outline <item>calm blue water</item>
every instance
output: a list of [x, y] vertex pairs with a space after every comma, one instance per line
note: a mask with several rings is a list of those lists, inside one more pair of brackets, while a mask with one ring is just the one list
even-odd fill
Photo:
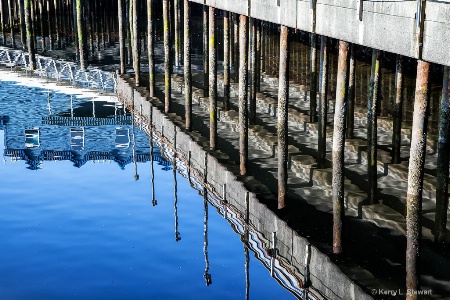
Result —
[[[92, 103], [93, 95], [71, 96], [42, 88], [18, 85], [11, 81], [0, 81], [0, 116], [7, 116], [5, 125], [0, 125], [0, 151], [3, 161], [0, 165], [0, 299], [246, 299], [245, 249], [239, 235], [234, 232], [229, 223], [208, 204], [208, 243], [207, 250], [212, 284], [207, 287], [204, 276], [206, 263], [204, 249], [204, 199], [180, 174], [176, 174], [178, 199], [177, 204], [178, 229], [181, 240], [176, 241], [174, 198], [174, 174], [170, 166], [154, 162], [155, 193], [158, 205], [152, 206], [151, 163], [148, 159], [150, 151], [148, 137], [128, 123], [99, 126], [84, 126], [84, 145], [76, 151], [80, 145], [71, 140], [70, 128], [80, 130], [81, 126], [45, 125], [42, 116], [111, 118], [124, 116], [123, 108], [110, 97], [99, 98]], [[293, 299], [293, 295], [272, 278], [269, 271], [255, 257], [254, 253], [249, 250], [249, 265], [250, 299]], [[26, 147], [24, 131], [39, 128], [39, 147]], [[124, 146], [123, 139], [118, 139], [117, 127], [127, 132], [130, 145]], [[40, 160], [55, 156], [62, 161]], [[133, 136], [137, 140], [133, 152]], [[135, 180], [135, 172], [139, 173], [139, 180]]]

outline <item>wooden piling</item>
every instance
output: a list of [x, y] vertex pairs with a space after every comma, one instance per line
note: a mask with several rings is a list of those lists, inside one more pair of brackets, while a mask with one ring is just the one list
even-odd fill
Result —
[[368, 178], [368, 193], [369, 203], [373, 204], [377, 202], [377, 119], [379, 87], [380, 65], [380, 51], [373, 48], [372, 57], [371, 76], [368, 95], [367, 122], [368, 129], [367, 134], [367, 156]]
[[248, 163], [248, 113], [247, 109], [248, 99], [248, 88], [247, 84], [248, 68], [248, 41], [247, 34], [248, 28], [247, 17], [241, 14], [239, 22], [239, 105], [239, 141], [240, 163], [240, 175], [247, 175]]
[[282, 209], [286, 206], [287, 190], [287, 178], [288, 156], [288, 113], [289, 91], [289, 42], [288, 37], [289, 29], [285, 26], [281, 26], [280, 37], [280, 54], [279, 77], [278, 104], [277, 121], [278, 151], [278, 209]]
[[165, 81], [165, 113], [169, 113], [171, 109], [171, 69], [172, 71], [170, 52], [170, 39], [169, 16], [170, 13], [169, 8], [169, 0], [163, 0], [163, 19], [164, 41], [164, 59]]
[[224, 71], [224, 110], [229, 110], [230, 102], [230, 55], [232, 52], [229, 46], [234, 43], [230, 43], [230, 12], [224, 12], [224, 28], [223, 26], [224, 33], [224, 61], [223, 65]]
[[149, 78], [149, 96], [154, 98], [155, 94], [155, 72], [154, 51], [154, 28], [153, 24], [154, 20], [153, 9], [153, 0], [147, 0], [147, 40], [148, 56]]
[[347, 115], [346, 138], [350, 139], [354, 138], [354, 119], [355, 97], [355, 77], [356, 79], [355, 70], [355, 44], [351, 44], [350, 47], [349, 71], [348, 97], [347, 98]]
[[[416, 291], [420, 289], [419, 280], [420, 275], [419, 270], [419, 264], [421, 251], [420, 246], [421, 233], [422, 201], [423, 173], [424, 169], [427, 132], [428, 110], [429, 100], [428, 96], [429, 86], [429, 74], [430, 64], [419, 59], [417, 67], [417, 73], [415, 94], [413, 120], [408, 179], [408, 185], [406, 203], [407, 204], [406, 225], [407, 230], [406, 235], [407, 242], [406, 257], [406, 290]], [[417, 299], [417, 295], [413, 293], [409, 293], [405, 296], [407, 300]]]
[[317, 72], [316, 68], [317, 52], [317, 48], [316, 33], [310, 33], [310, 42], [311, 46], [310, 53], [310, 122], [317, 122], [317, 101], [316, 97], [317, 91], [316, 87], [317, 83]]
[[336, 100], [334, 114], [334, 125], [333, 138], [332, 161], [333, 165], [332, 176], [332, 191], [333, 213], [333, 253], [338, 254], [342, 252], [342, 234], [344, 218], [344, 158], [345, 136], [345, 129], [346, 107], [345, 103], [348, 80], [348, 60], [349, 44], [343, 41], [339, 41], [339, 49], [338, 68], [336, 88]]
[[131, 0], [132, 4], [132, 12], [130, 12], [132, 15], [132, 36], [133, 62], [133, 66], [135, 73], [135, 82], [136, 86], [140, 86], [140, 65], [139, 44], [140, 36], [138, 22], [139, 22], [138, 1], [136, 0]]
[[234, 39], [233, 41], [234, 47], [233, 46], [234, 51], [233, 56], [234, 78], [234, 82], [239, 82], [240, 57], [239, 55], [240, 51], [239, 44], [240, 37], [239, 36], [239, 18], [237, 14], [233, 14], [234, 18], [233, 19], [233, 29], [234, 35], [233, 33]]
[[2, 35], [2, 45], [6, 45], [6, 41], [5, 24], [5, 13], [3, 8], [3, 2], [0, 2], [0, 31]]
[[392, 162], [396, 164], [401, 162], [400, 152], [401, 144], [401, 131], [402, 117], [403, 95], [403, 60], [401, 56], [397, 54], [396, 63], [395, 86], [395, 97], [393, 111], [393, 124], [392, 147]]
[[207, 5], [203, 5], [203, 72], [204, 70], [203, 77], [203, 96], [208, 98], [209, 94], [209, 85], [208, 87], [209, 80], [209, 76], [208, 72], [209, 68], [208, 62], [209, 64], [209, 52], [208, 54], [209, 47], [209, 43], [208, 32], [209, 28], [208, 23], [209, 19], [208, 14], [208, 7]]
[[[119, 37], [119, 41], [120, 63], [120, 74], [126, 74], [126, 66], [125, 57], [126, 55], [125, 50], [126, 52], [125, 45], [125, 38], [126, 34], [125, 29], [126, 23], [125, 14], [125, 0], [118, 0], [118, 13]], [[151, 1], [153, 0], [148, 0]]]
[[249, 57], [250, 71], [249, 75], [250, 93], [250, 100], [249, 123], [253, 125], [256, 121], [256, 20], [253, 18], [249, 18]]
[[174, 63], [176, 68], [180, 67], [181, 63], [181, 43], [180, 24], [181, 20], [180, 11], [181, 9], [180, 4], [180, 0], [173, 0], [174, 2], [174, 47], [175, 53], [174, 58], [175, 56]]
[[443, 79], [443, 84], [440, 109], [439, 133], [438, 144], [437, 172], [436, 195], [435, 235], [434, 238], [436, 242], [440, 243], [444, 241], [446, 233], [448, 202], [449, 198], [448, 193], [449, 163], [450, 143], [449, 139], [450, 137], [450, 66], [444, 66]]
[[215, 31], [215, 7], [209, 7], [209, 66], [209, 85], [210, 115], [210, 150], [216, 150], [217, 144], [217, 84], [216, 61], [216, 54]]
[[326, 156], [326, 139], [327, 107], [328, 73], [328, 38], [322, 35], [321, 38], [320, 59], [319, 76], [319, 96], [318, 119], [318, 164], [319, 168], [325, 168]]
[[187, 132], [192, 130], [192, 121], [191, 123], [192, 115], [192, 87], [191, 83], [192, 79], [191, 68], [191, 59], [190, 55], [191, 49], [190, 23], [191, 8], [189, 0], [184, 0], [184, 74], [185, 88], [184, 92], [185, 96], [185, 124]]

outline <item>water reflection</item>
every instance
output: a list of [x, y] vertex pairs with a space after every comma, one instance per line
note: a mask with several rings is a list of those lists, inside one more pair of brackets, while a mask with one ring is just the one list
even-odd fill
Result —
[[[115, 270], [110, 276], [116, 272], [127, 273], [128, 257], [139, 260], [142, 265], [148, 267], [156, 265], [158, 270], [165, 274], [161, 268], [173, 268], [173, 262], [166, 266], [160, 261], [145, 261], [146, 255], [140, 254], [136, 257], [133, 253], [128, 254], [127, 240], [136, 235], [146, 237], [139, 239], [139, 243], [149, 242], [145, 249], [155, 247], [154, 241], [161, 245], [174, 255], [171, 259], [175, 261], [188, 259], [188, 263], [183, 263], [183, 269], [190, 270], [192, 261], [188, 256], [195, 255], [195, 244], [191, 242], [196, 235], [193, 226], [183, 226], [185, 243], [183, 243], [184, 254], [180, 253], [176, 246], [167, 246], [169, 242], [156, 230], [152, 233], [148, 233], [148, 228], [164, 228], [168, 215], [159, 217], [155, 223], [146, 225], [138, 230], [141, 219], [148, 219], [149, 211], [139, 204], [141, 215], [136, 210], [137, 219], [131, 218], [124, 220], [120, 209], [113, 205], [116, 197], [122, 208], [133, 203], [123, 203], [124, 199], [133, 199], [137, 201], [135, 194], [144, 195], [143, 189], [128, 188], [133, 182], [125, 180], [119, 173], [112, 173], [109, 166], [108, 172], [101, 175], [95, 174], [110, 162], [114, 162], [124, 171], [130, 170], [127, 166], [132, 165], [133, 174], [127, 173], [134, 179], [151, 177], [152, 193], [152, 205], [156, 206], [155, 188], [159, 188], [163, 200], [171, 197], [164, 191], [170, 188], [158, 180], [169, 182], [165, 171], [173, 169], [173, 211], [175, 218], [175, 242], [181, 239], [178, 227], [180, 207], [191, 223], [203, 219], [203, 255], [204, 259], [203, 282], [208, 286], [212, 284], [211, 267], [216, 271], [214, 289], [209, 289], [208, 295], [230, 295], [230, 298], [237, 298], [244, 289], [230, 289], [228, 285], [239, 278], [243, 281], [242, 270], [242, 263], [245, 269], [245, 298], [249, 300], [250, 290], [250, 250], [254, 253], [258, 260], [253, 260], [252, 278], [264, 285], [251, 293], [259, 299], [270, 297], [288, 296], [273, 283], [279, 282], [280, 286], [297, 286], [289, 289], [294, 297], [300, 297], [301, 281], [285, 280], [282, 274], [289, 274], [281, 264], [275, 265], [278, 269], [275, 273], [276, 282], [271, 280], [268, 271], [266, 243], [263, 236], [248, 225], [248, 206], [245, 220], [225, 201], [207, 189], [207, 161], [205, 161], [204, 178], [198, 178], [196, 172], [192, 172], [189, 167], [190, 163], [181, 160], [174, 148], [165, 144], [157, 133], [147, 132], [152, 129], [146, 126], [141, 119], [126, 112], [121, 114], [122, 105], [113, 98], [94, 99], [90, 97], [81, 98], [54, 91], [49, 92], [35, 87], [22, 87], [10, 82], [2, 82], [4, 88], [22, 93], [20, 97], [0, 95], [0, 111], [4, 114], [1, 127], [4, 158], [10, 158], [10, 161], [25, 161], [28, 169], [39, 170], [29, 181], [28, 185], [34, 185], [34, 180], [50, 191], [54, 189], [54, 184], [65, 186], [70, 184], [82, 190], [97, 187], [97, 180], [112, 182], [117, 181], [124, 191], [120, 191], [119, 185], [113, 189], [110, 183], [106, 184], [97, 192], [90, 192], [89, 197], [70, 193], [64, 197], [68, 202], [59, 203], [55, 210], [42, 215], [39, 210], [34, 210], [35, 216], [44, 219], [68, 213], [73, 215], [64, 226], [70, 226], [72, 218], [85, 220], [81, 224], [76, 222], [77, 230], [87, 230], [82, 236], [70, 235], [72, 242], [63, 239], [51, 237], [53, 231], [49, 230], [50, 237], [39, 236], [40, 241], [46, 241], [51, 245], [55, 244], [65, 249], [56, 252], [44, 247], [41, 253], [36, 255], [26, 255], [31, 259], [45, 260], [46, 269], [58, 269], [54, 274], [61, 274], [56, 262], [65, 261], [64, 257], [73, 255], [80, 258], [73, 260], [72, 264], [85, 266], [86, 263], [77, 251], [82, 251], [77, 247], [71, 249], [70, 245], [80, 239], [87, 239], [96, 245], [102, 242], [110, 243], [108, 239], [111, 233], [117, 240], [102, 253], [107, 253], [113, 250], [123, 254], [110, 256], [105, 254], [95, 255], [101, 264], [100, 269], [106, 271], [109, 267]], [[92, 230], [98, 231], [97, 227], [89, 227], [92, 222], [97, 225], [105, 219], [95, 214], [99, 211], [92, 206], [88, 219], [84, 216], [78, 216], [77, 210], [71, 205], [82, 205], [87, 208], [99, 201], [103, 201], [112, 208], [105, 208], [111, 218], [107, 221], [113, 232], [108, 231], [98, 236], [92, 235]], [[18, 209], [24, 205], [13, 195], [20, 190], [5, 188], [7, 186], [18, 186], [8, 184], [9, 180], [23, 180], [23, 176], [29, 176], [28, 170], [13, 169], [12, 177], [1, 180], [5, 183], [0, 190], [3, 199], [9, 199], [2, 204], [3, 212], [11, 208]], [[23, 235], [22, 231], [15, 229], [15, 222], [24, 222], [16, 213], [13, 219], [3, 223], [5, 230], [2, 234], [6, 249], [20, 247], [19, 253], [26, 252], [28, 240], [34, 242], [37, 237], [32, 236], [20, 242], [7, 242], [13, 237], [8, 234]], [[177, 181], [177, 173], [188, 179], [195, 190], [203, 192], [203, 218], [196, 214], [191, 206], [199, 207], [192, 201], [179, 201], [179, 191], [183, 198], [191, 194], [189, 184]], [[234, 233], [225, 224], [229, 224], [239, 236], [246, 236], [244, 246], [245, 261], [233, 260], [236, 244], [233, 240]], [[1, 261], [0, 269], [7, 268], [18, 274], [24, 270], [20, 262], [22, 256], [11, 257], [15, 251], [7, 251], [10, 262]], [[38, 194], [34, 194], [34, 205], [45, 207], [44, 201], [55, 198], [60, 201], [59, 194], [66, 195], [68, 191], [62, 188], [55, 196], [50, 192], [45, 192], [45, 199]], [[60, 180], [68, 180], [67, 184], [46, 180], [48, 172], [59, 169], [53, 164], [57, 161], [61, 162]], [[91, 282], [81, 283], [76, 280], [71, 281], [73, 286], [86, 286], [84, 294], [106, 284], [96, 281], [94, 276]], [[47, 289], [41, 287], [35, 292], [29, 282], [25, 280], [21, 286], [27, 295], [39, 295]], [[140, 285], [148, 272], [140, 269], [140, 273], [125, 278], [137, 278]], [[57, 286], [68, 286], [63, 276], [50, 279]], [[26, 148], [26, 129], [30, 139], [39, 139], [33, 148]], [[196, 288], [190, 292], [203, 298], [204, 291], [193, 283]], [[209, 204], [219, 211], [218, 217], [208, 214]], [[6, 288], [14, 296], [21, 288], [11, 285]], [[154, 295], [146, 289], [135, 286], [135, 290], [142, 294]], [[162, 201], [158, 207], [159, 212], [166, 208], [169, 201]], [[214, 259], [210, 261], [209, 246], [214, 245]], [[166, 285], [159, 275], [154, 280], [157, 285]], [[82, 174], [91, 174], [85, 178], [70, 170], [82, 170]], [[65, 162], [71, 162], [76, 168], [63, 168]], [[163, 168], [155, 171], [154, 160]], [[51, 113], [48, 109], [48, 94], [51, 100]], [[139, 166], [149, 162], [150, 168], [146, 169]], [[144, 179], [133, 183], [143, 185]], [[155, 218], [161, 213], [153, 210]], [[101, 165], [87, 165], [87, 161]], [[5, 215], [0, 213], [0, 219], [5, 220]], [[34, 265], [35, 261], [28, 261], [27, 264]], [[103, 199], [104, 194], [110, 195], [107, 199]], [[44, 277], [49, 273], [39, 272]], [[179, 282], [190, 282], [189, 278]], [[151, 257], [164, 257], [160, 254]], [[222, 222], [224, 215], [227, 223]], [[33, 97], [25, 96], [32, 93]], [[100, 278], [106, 278], [104, 273]], [[7, 170], [11, 168], [8, 163]], [[189, 272], [185, 271], [187, 278]], [[61, 290], [58, 295], [63, 295]], [[222, 229], [218, 229], [219, 223]], [[118, 261], [117, 257], [123, 258]]]

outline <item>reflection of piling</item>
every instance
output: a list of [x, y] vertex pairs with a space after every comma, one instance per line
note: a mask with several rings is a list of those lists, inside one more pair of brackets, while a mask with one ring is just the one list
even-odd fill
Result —
[[279, 78], [278, 103], [278, 113], [277, 111], [278, 119], [277, 129], [278, 141], [278, 209], [284, 208], [285, 206], [287, 184], [288, 146], [288, 109], [289, 87], [289, 44], [288, 37], [289, 29], [285, 26], [281, 26], [280, 37], [280, 55]]
[[185, 88], [184, 92], [185, 96], [185, 125], [187, 131], [191, 131], [192, 127], [191, 119], [192, 115], [192, 87], [191, 83], [192, 79], [191, 68], [191, 59], [190, 55], [191, 49], [190, 19], [191, 9], [189, 0], [184, 0], [184, 74]]
[[2, 44], [0, 45], [6, 45], [5, 25], [5, 14], [3, 8], [3, 2], [1, 2], [0, 5], [0, 31], [2, 35]]
[[443, 242], [445, 237], [446, 231], [448, 200], [448, 188], [449, 166], [449, 160], [450, 144], [449, 140], [450, 134], [450, 67], [444, 65], [444, 70], [443, 75], [444, 79], [441, 100], [438, 146], [437, 170], [436, 197], [435, 240], [437, 242]]
[[120, 74], [125, 74], [126, 72], [126, 68], [125, 57], [126, 53], [125, 46], [125, 34], [126, 36], [125, 27], [126, 22], [125, 15], [125, 0], [118, 0], [118, 15], [119, 37], [119, 41], [120, 63]]
[[223, 61], [224, 75], [223, 81], [224, 89], [224, 110], [229, 110], [230, 102], [230, 61], [231, 45], [234, 43], [230, 43], [230, 12], [224, 12], [224, 25], [223, 29], [224, 33], [224, 63]]
[[155, 94], [155, 73], [154, 52], [154, 28], [153, 24], [154, 20], [153, 11], [153, 0], [147, 0], [147, 42], [148, 51], [149, 83], [149, 96], [154, 98]]
[[247, 67], [248, 63], [248, 44], [247, 35], [248, 27], [247, 18], [245, 15], [241, 15], [239, 25], [239, 105], [239, 141], [240, 163], [240, 175], [247, 175], [248, 153], [248, 115], [247, 106], [248, 98], [247, 77], [248, 71]]
[[[417, 67], [417, 72], [413, 119], [408, 178], [408, 186], [406, 202], [407, 206], [406, 225], [407, 229], [406, 236], [407, 240], [406, 261], [406, 289], [416, 291], [419, 289], [419, 279], [418, 266], [420, 253], [422, 202], [423, 170], [425, 159], [427, 123], [428, 117], [428, 97], [429, 73], [430, 63], [419, 60]], [[417, 295], [408, 294], [406, 299], [417, 299]]]
[[16, 44], [15, 46], [14, 29], [14, 21], [13, 12], [13, 8], [11, 4], [11, 0], [8, 0], [8, 13], [10, 30], [11, 40], [11, 44], [12, 48], [15, 48]]
[[31, 16], [31, 0], [25, 0], [25, 8], [24, 6], [25, 12], [25, 19], [27, 35], [27, 46], [29, 54], [29, 62], [30, 70], [35, 70], [36, 66], [35, 54], [34, 43], [34, 39], [33, 32], [31, 24], [32, 23]]
[[369, 189], [368, 194], [369, 202], [372, 204], [377, 202], [377, 115], [380, 75], [380, 51], [375, 49], [374, 48], [372, 55], [371, 77], [368, 96], [367, 121], [368, 128], [367, 135], [367, 155], [368, 177], [368, 185]]
[[321, 38], [320, 59], [319, 80], [319, 92], [318, 115], [318, 164], [320, 168], [325, 168], [326, 152], [326, 134], [327, 112], [327, 105], [328, 75], [328, 38], [322, 35]]
[[344, 155], [345, 133], [345, 126], [346, 108], [345, 104], [347, 81], [348, 58], [349, 43], [340, 40], [339, 45], [339, 50], [338, 67], [337, 82], [336, 101], [335, 105], [332, 159], [333, 168], [332, 175], [332, 179], [333, 225], [333, 253], [338, 254], [342, 252], [342, 241], [341, 241], [344, 216]]
[[217, 84], [216, 61], [216, 56], [215, 33], [215, 7], [209, 7], [209, 71], [209, 87], [210, 109], [210, 149], [215, 151], [217, 144]]
[[316, 64], [317, 56], [317, 47], [316, 34], [314, 33], [310, 33], [310, 41], [311, 45], [310, 54], [310, 122], [316, 122], [317, 120], [317, 116], [316, 112], [317, 106], [316, 94], [317, 92], [316, 88], [317, 76]]
[[41, 37], [42, 51], [45, 52], [46, 48], [46, 41], [44, 32], [43, 19], [43, 9], [42, 0], [39, 0], [38, 3], [39, 12], [38, 17], [39, 15], [39, 21], [40, 33]]
[[166, 113], [170, 112], [171, 100], [171, 70], [170, 47], [170, 42], [169, 13], [170, 15], [169, 6], [169, 0], [163, 0], [163, 19], [164, 41], [164, 59], [165, 81], [165, 111]]
[[[18, 0], [19, 15], [20, 23], [20, 29], [21, 39], [22, 49], [25, 49], [26, 47], [26, 31], [25, 18], [24, 14], [25, 14], [24, 4], [24, 0]], [[50, 0], [46, 0], [48, 1]]]
[[392, 147], [392, 162], [397, 164], [401, 162], [400, 152], [401, 142], [401, 129], [402, 117], [403, 95], [403, 58], [399, 55], [397, 55], [396, 62], [395, 87], [395, 97], [393, 111], [393, 124]]
[[350, 47], [349, 70], [349, 82], [348, 86], [347, 105], [347, 119], [346, 138], [351, 140], [354, 136], [354, 119], [355, 97], [355, 77], [356, 79], [355, 70], [355, 44], [351, 44]]
[[203, 86], [203, 96], [208, 98], [209, 94], [209, 88], [208, 83], [209, 77], [208, 73], [209, 69], [208, 62], [209, 64], [209, 55], [208, 50], [209, 50], [208, 25], [208, 6], [204, 5], [203, 6]]
[[79, 48], [80, 66], [82, 70], [85, 70], [86, 66], [85, 65], [85, 61], [86, 53], [84, 38], [83, 14], [83, 0], [76, 0], [76, 10], [77, 22], [78, 42]]

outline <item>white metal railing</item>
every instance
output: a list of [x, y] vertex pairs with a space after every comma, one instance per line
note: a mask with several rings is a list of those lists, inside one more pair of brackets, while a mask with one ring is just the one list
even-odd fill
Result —
[[[54, 58], [38, 55], [36, 55], [36, 70], [32, 71], [33, 74], [43, 77], [53, 78], [51, 79], [70, 81], [72, 84], [84, 87], [111, 91], [115, 91], [117, 82], [115, 73], [104, 71], [95, 67], [89, 67], [85, 70], [82, 70], [80, 66], [76, 63], [64, 60], [52, 59]], [[31, 72], [29, 65], [29, 54], [20, 50], [16, 50], [3, 47], [0, 47], [0, 63], [8, 67], [20, 67], [26, 71]]]

